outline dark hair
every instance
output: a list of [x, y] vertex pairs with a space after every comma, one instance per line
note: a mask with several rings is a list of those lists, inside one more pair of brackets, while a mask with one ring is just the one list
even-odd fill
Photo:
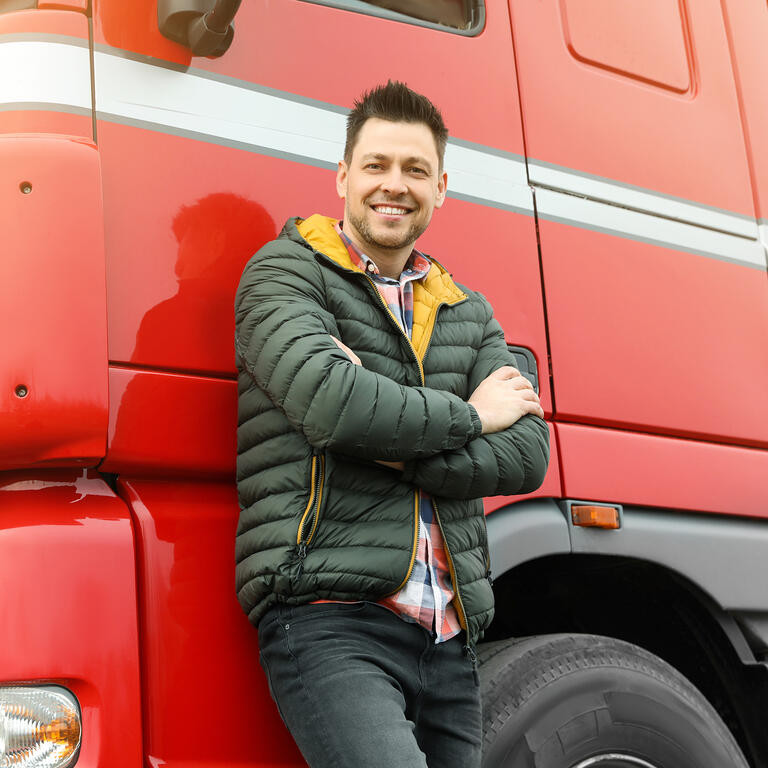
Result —
[[366, 92], [354, 103], [353, 108], [348, 115], [344, 159], [349, 164], [360, 131], [367, 119], [376, 118], [393, 122], [424, 123], [433, 134], [441, 169], [442, 168], [448, 132], [440, 112], [428, 98], [410, 89], [405, 83], [389, 80], [387, 84], [378, 86]]

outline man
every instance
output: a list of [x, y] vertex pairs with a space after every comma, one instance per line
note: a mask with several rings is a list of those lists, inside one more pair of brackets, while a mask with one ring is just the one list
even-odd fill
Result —
[[485, 298], [454, 283], [445, 268], [412, 246], [445, 199], [447, 178], [442, 162], [448, 133], [436, 107], [401, 83], [391, 82], [364, 95], [348, 116], [347, 141], [335, 184], [345, 207], [342, 222], [320, 216], [288, 221], [278, 239], [265, 245], [246, 266], [236, 297], [236, 346], [239, 364], [238, 486], [242, 510], [237, 537], [238, 599], [258, 629], [262, 664], [282, 717], [311, 768], [445, 767], [472, 768], [480, 765], [481, 725], [474, 647], [494, 613], [482, 495], [531, 492], [542, 483], [548, 460], [548, 432], [535, 390], [516, 368]]

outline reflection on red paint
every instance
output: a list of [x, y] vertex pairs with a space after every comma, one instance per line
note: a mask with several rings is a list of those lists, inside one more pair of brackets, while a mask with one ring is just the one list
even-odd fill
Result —
[[129, 362], [186, 370], [198, 360], [204, 369], [206, 362], [228, 358], [227, 370], [234, 371], [233, 337], [234, 333], [234, 295], [244, 263], [265, 242], [275, 237], [275, 226], [263, 206], [235, 194], [213, 193], [190, 205], [183, 205], [172, 221], [172, 233], [179, 247], [174, 270], [178, 286], [176, 294], [152, 307], [143, 316]]

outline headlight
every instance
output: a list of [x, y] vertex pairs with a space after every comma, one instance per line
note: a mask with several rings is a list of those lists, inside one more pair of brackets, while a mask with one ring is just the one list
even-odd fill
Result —
[[0, 768], [63, 768], [74, 765], [81, 739], [81, 721], [78, 703], [73, 694], [60, 686], [0, 686]]

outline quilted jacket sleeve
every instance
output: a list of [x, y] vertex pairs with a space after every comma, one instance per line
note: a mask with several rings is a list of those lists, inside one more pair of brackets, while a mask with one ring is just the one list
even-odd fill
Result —
[[[461, 499], [479, 498], [486, 496], [529, 493], [537, 489], [543, 482], [549, 461], [549, 432], [546, 421], [528, 413], [504, 431], [476, 437], [461, 448], [442, 452], [427, 458], [406, 462], [403, 478], [433, 495]], [[470, 377], [470, 393], [492, 372], [505, 365], [515, 365], [514, 359], [507, 347], [501, 327], [491, 314], [486, 325], [483, 341]]]
[[319, 265], [300, 247], [278, 240], [267, 245], [247, 264], [236, 295], [236, 351], [240, 364], [314, 448], [354, 455], [364, 459], [414, 459], [461, 447], [481, 432], [482, 425], [474, 409], [456, 395], [425, 388], [404, 386], [352, 363], [330, 338], [333, 319], [324, 307], [323, 280]]

